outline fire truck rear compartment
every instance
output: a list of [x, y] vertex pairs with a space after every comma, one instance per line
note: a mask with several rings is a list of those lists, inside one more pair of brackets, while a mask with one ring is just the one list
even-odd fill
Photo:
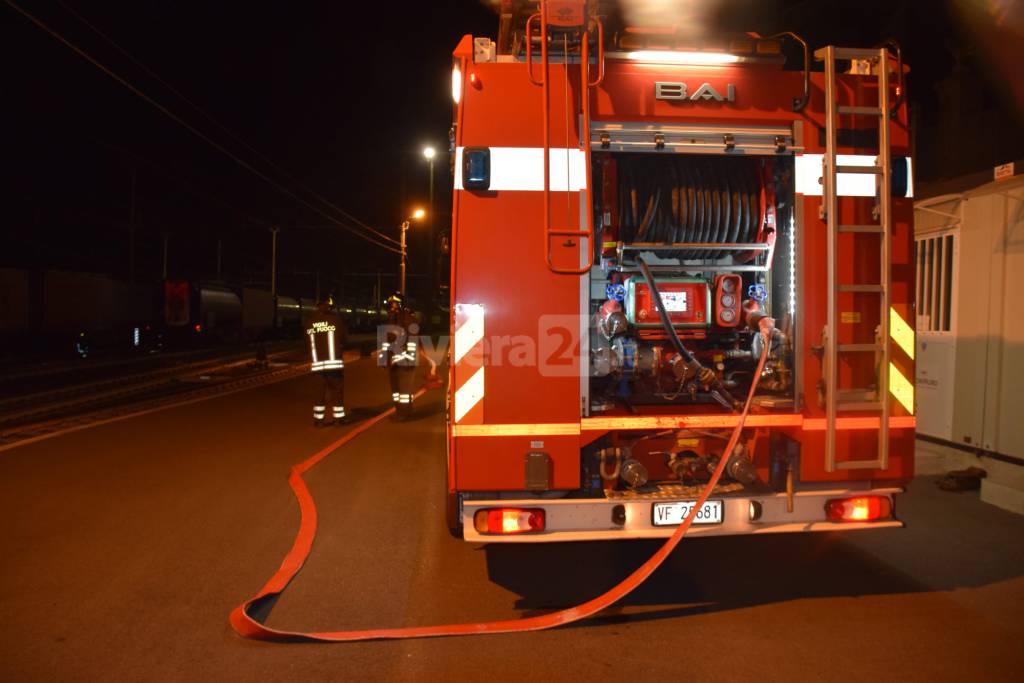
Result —
[[[707, 155], [594, 153], [595, 219], [600, 228], [600, 255], [591, 274], [592, 351], [591, 374], [591, 413], [635, 409], [639, 406], [706, 405], [728, 411], [749, 386], [759, 347], [752, 320], [764, 314], [775, 317], [781, 330], [773, 344], [772, 355], [759, 392], [774, 395], [780, 400], [792, 398], [792, 311], [788, 310], [793, 282], [792, 157]], [[715, 370], [718, 380], [713, 391], [699, 384], [674, 351], [653, 297], [637, 266], [640, 257], [649, 264], [675, 332], [704, 366]]]
[[[732, 414], [749, 389], [762, 347], [755, 320], [764, 315], [780, 320], [757, 392], [761, 404], [792, 411], [794, 394], [792, 287], [794, 283], [792, 157], [755, 155], [594, 152], [594, 210], [598, 252], [591, 275], [590, 415]], [[672, 487], [700, 485], [714, 468], [731, 431], [727, 429], [611, 432], [584, 449], [581, 460], [582, 495], [602, 498], [622, 491], [654, 496]], [[740, 441], [726, 468], [727, 495], [771, 494], [785, 488], [785, 473], [758, 472], [753, 465], [754, 444]], [[700, 364], [715, 371], [714, 383], [703, 382], [675, 349], [651, 291], [638, 266], [640, 258], [648, 265], [675, 333]]]

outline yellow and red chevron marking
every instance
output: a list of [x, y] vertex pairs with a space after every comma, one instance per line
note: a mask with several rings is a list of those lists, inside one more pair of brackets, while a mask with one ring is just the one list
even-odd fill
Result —
[[454, 314], [454, 333], [452, 353], [453, 375], [453, 393], [452, 414], [454, 424], [483, 424], [483, 401], [485, 393], [484, 342], [484, 323], [485, 313], [483, 304], [456, 304]]

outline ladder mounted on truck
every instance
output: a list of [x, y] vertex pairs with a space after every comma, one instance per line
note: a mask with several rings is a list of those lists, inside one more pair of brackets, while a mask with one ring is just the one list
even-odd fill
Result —
[[[529, 77], [532, 83], [542, 87], [543, 151], [544, 252], [547, 266], [552, 272], [560, 274], [581, 275], [589, 272], [593, 265], [594, 251], [594, 229], [591, 207], [591, 165], [589, 89], [600, 84], [604, 76], [603, 27], [599, 19], [589, 17], [585, 0], [540, 0], [540, 12], [529, 17], [526, 23], [526, 58]], [[585, 221], [585, 228], [553, 228], [551, 224], [551, 152], [550, 89], [549, 85], [550, 65], [549, 33], [553, 28], [562, 39], [566, 86], [568, 96], [570, 35], [579, 42], [581, 109], [578, 115], [574, 105], [572, 119], [580, 116], [579, 144], [583, 152], [585, 173], [584, 202], [585, 210], [581, 212], [581, 221]], [[560, 267], [553, 262], [551, 248], [554, 239], [564, 240], [561, 246], [568, 247], [576, 246], [577, 239], [585, 240], [587, 255], [583, 266], [577, 267]], [[592, 22], [597, 26], [598, 77], [590, 81], [590, 57], [589, 53], [590, 27]], [[534, 77], [532, 47], [534, 22], [540, 23], [541, 78]], [[566, 158], [566, 170], [568, 175], [571, 159], [567, 149]], [[567, 114], [566, 131], [567, 138], [570, 118]], [[568, 101], [564, 104], [568, 110], [570, 105]]]
[[[823, 339], [826, 420], [825, 443], [825, 470], [831, 472], [838, 469], [887, 469], [889, 459], [889, 434], [890, 402], [888, 394], [890, 353], [889, 328], [891, 281], [892, 198], [891, 193], [892, 174], [890, 141], [889, 47], [863, 49], [828, 46], [815, 51], [815, 57], [825, 63], [826, 131], [826, 152], [823, 159], [823, 209], [827, 223], [827, 323]], [[862, 283], [840, 282], [838, 273], [839, 237], [846, 232], [858, 235], [877, 235], [881, 277], [878, 282]], [[859, 293], [878, 297], [879, 321], [874, 343], [838, 343], [839, 294]], [[863, 166], [839, 164], [837, 155], [839, 116], [871, 117], [878, 123], [878, 153], [874, 165]], [[836, 460], [837, 419], [848, 414], [878, 414], [880, 423], [877, 452], [874, 458]], [[872, 174], [876, 180], [875, 208], [878, 224], [842, 224], [840, 219], [838, 185], [838, 174]], [[869, 66], [856, 72], [862, 78], [875, 78], [877, 82], [877, 104], [839, 104], [836, 60], [848, 60]], [[875, 353], [877, 377], [876, 387], [841, 387], [839, 381], [839, 360], [846, 354]], [[846, 197], [845, 201], [864, 201], [865, 197]]]

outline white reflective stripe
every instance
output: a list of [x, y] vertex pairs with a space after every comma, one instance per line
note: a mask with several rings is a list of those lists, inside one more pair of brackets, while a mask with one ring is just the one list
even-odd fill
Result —
[[[803, 154], [795, 157], [795, 192], [809, 196], [821, 196], [823, 192], [822, 178], [824, 154]], [[837, 177], [838, 196], [853, 196], [874, 197], [876, 193], [876, 176], [872, 174], [858, 174], [840, 173]], [[848, 155], [838, 154], [836, 164], [847, 166], [874, 166], [876, 161], [876, 155]], [[905, 197], [913, 197], [912, 172], [912, 160], [907, 157], [908, 179]]]
[[[490, 191], [544, 191], [543, 147], [490, 147]], [[550, 148], [549, 153], [549, 187], [551, 191], [582, 191], [586, 186], [586, 166], [584, 152], [577, 148]], [[464, 147], [458, 147], [456, 153], [454, 189], [463, 190], [462, 168]]]
[[477, 304], [461, 304], [458, 311], [467, 317], [455, 333], [453, 353], [453, 363], [458, 363], [484, 337], [484, 306]]
[[407, 352], [404, 352], [399, 354], [395, 354], [392, 358], [392, 363], [396, 363], [403, 360], [416, 360], [416, 354]]
[[412, 400], [412, 395], [410, 394], [401, 394], [398, 399], [400, 403], [410, 403]]
[[391, 348], [389, 347], [391, 346], [389, 342], [383, 342], [381, 346], [382, 350], [386, 351]]
[[398, 399], [400, 395], [398, 392], [394, 392], [392, 395], [392, 396], [394, 400], [398, 400]]
[[327, 333], [328, 343], [328, 347], [329, 359], [333, 361], [336, 359], [334, 337], [334, 331], [330, 329]]
[[311, 346], [312, 360], [313, 363], [316, 364], [318, 359], [316, 350], [315, 337], [314, 333], [310, 333], [309, 336]]
[[454, 418], [455, 422], [459, 422], [484, 396], [484, 367], [480, 367], [469, 380], [468, 380], [456, 391], [454, 401]]
[[416, 342], [408, 342], [406, 348], [410, 351], [415, 351], [417, 347]]
[[332, 411], [334, 417], [343, 417], [345, 413], [344, 407], [340, 408], [335, 407]]

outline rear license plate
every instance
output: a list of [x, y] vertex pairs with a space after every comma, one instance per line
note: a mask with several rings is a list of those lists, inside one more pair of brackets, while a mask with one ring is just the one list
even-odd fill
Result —
[[[655, 526], [676, 526], [682, 523], [697, 501], [680, 501], [677, 502], [654, 503], [652, 509], [652, 521]], [[707, 524], [720, 524], [723, 520], [723, 502], [719, 500], [708, 500], [698, 511], [693, 522], [694, 525]]]

